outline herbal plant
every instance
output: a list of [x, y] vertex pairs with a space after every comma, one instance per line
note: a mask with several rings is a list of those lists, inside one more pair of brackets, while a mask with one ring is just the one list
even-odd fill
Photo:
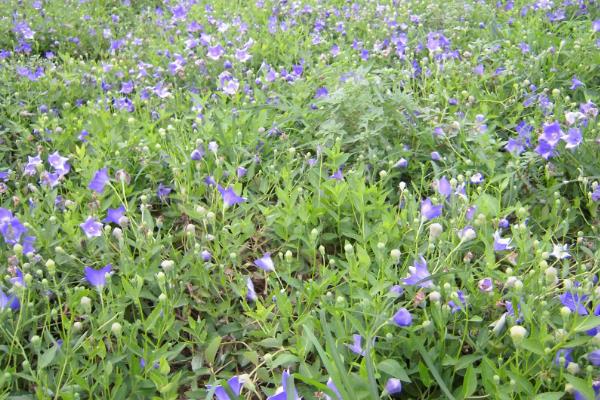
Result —
[[0, 399], [312, 399], [355, 400], [389, 398], [594, 399], [600, 397], [599, 183], [600, 7], [596, 0], [404, 1], [236, 1], [105, 1], [3, 0], [0, 13]]

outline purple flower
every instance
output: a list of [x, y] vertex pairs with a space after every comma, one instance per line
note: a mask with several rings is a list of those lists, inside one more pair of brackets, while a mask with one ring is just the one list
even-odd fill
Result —
[[[227, 385], [228, 385], [232, 393], [236, 396], [240, 396], [242, 385], [243, 387], [244, 381], [238, 376], [234, 376], [227, 381]], [[214, 394], [218, 400], [232, 400], [229, 396], [223, 386], [219, 385], [215, 386], [210, 385], [206, 385], [206, 389], [210, 390], [214, 388]]]
[[572, 77], [571, 82], [572, 84], [570, 88], [571, 90], [575, 90], [579, 87], [584, 86], [583, 82], [582, 82], [575, 76]]
[[591, 363], [592, 365], [596, 366], [600, 366], [600, 350], [594, 350], [588, 354], [588, 359]]
[[598, 185], [594, 190], [591, 195], [592, 200], [596, 202], [600, 201], [600, 185]]
[[503, 251], [513, 249], [511, 248], [510, 244], [512, 240], [511, 238], [503, 238], [501, 237], [501, 233], [500, 231], [496, 231], [493, 235], [494, 240], [494, 244], [493, 244], [495, 252], [496, 251]]
[[413, 266], [409, 267], [409, 276], [402, 281], [406, 285], [415, 285], [417, 284], [421, 287], [425, 288], [433, 286], [433, 283], [430, 279], [430, 274], [427, 267], [427, 263], [425, 259], [421, 256], [419, 256], [419, 259], [415, 259]]
[[339, 181], [343, 180], [343, 175], [342, 170], [340, 167], [338, 170], [333, 173], [330, 177], [330, 179], [338, 180]]
[[18, 285], [24, 287], [26, 287], [26, 282], [25, 284], [24, 277], [22, 272], [18, 267], [16, 270], [16, 277], [10, 278], [10, 282], [14, 285]]
[[107, 217], [101, 222], [107, 223], [111, 223], [120, 224], [120, 219], [123, 217], [126, 210], [124, 206], [122, 205], [115, 209], [109, 208], [107, 211]]
[[493, 289], [493, 282], [491, 278], [482, 278], [478, 283], [478, 287], [481, 292], [483, 292], [487, 293], [492, 291]]
[[192, 151], [192, 152], [190, 156], [191, 159], [195, 161], [198, 161], [202, 159], [205, 154], [205, 151], [204, 146], [201, 145]]
[[465, 218], [470, 221], [471, 220], [473, 219], [475, 214], [477, 210], [477, 206], [475, 205], [473, 205], [468, 207], [465, 214]]
[[9, 308], [13, 311], [17, 311], [20, 307], [20, 302], [18, 298], [14, 295], [6, 295], [0, 288], [0, 310], [2, 310], [8, 307]]
[[[273, 396], [269, 396], [266, 400], [288, 400], [288, 382], [293, 379], [290, 374], [288, 370], [284, 370], [282, 374], [282, 385]], [[289, 397], [294, 400], [301, 400], [296, 390], [295, 389], [293, 394], [292, 392]]]
[[434, 161], [438, 161], [441, 160], [441, 155], [436, 151], [432, 151], [430, 155], [432, 160]]
[[438, 180], [436, 186], [437, 186], [437, 190], [439, 194], [447, 198], [451, 196], [452, 192], [452, 188], [450, 183], [444, 175], [442, 178]]
[[207, 52], [207, 57], [208, 57], [213, 60], [219, 60], [221, 57], [225, 52], [223, 48], [220, 44], [218, 44], [214, 46], [209, 46]]
[[330, 396], [326, 395], [325, 394], [325, 399], [328, 400], [343, 400], [341, 395], [339, 391], [330, 376], [326, 384], [329, 389], [336, 395], [335, 399]]
[[482, 174], [478, 172], [477, 171], [470, 179], [471, 183], [475, 184], [479, 184], [483, 182], [484, 180], [484, 178]]
[[561, 139], [565, 141], [566, 145], [565, 147], [568, 149], [573, 149], [579, 146], [581, 143], [583, 139], [581, 131], [579, 128], [570, 128], [567, 134], [562, 136]]
[[88, 217], [84, 223], [80, 224], [81, 229], [82, 229], [88, 238], [98, 237], [102, 235], [103, 224], [99, 222], [93, 217]]
[[241, 166], [239, 166], [236, 170], [236, 174], [238, 178], [241, 178], [245, 176], [247, 172], [247, 169], [245, 167]]
[[395, 324], [401, 327], [407, 327], [411, 325], [412, 325], [412, 316], [409, 311], [405, 308], [400, 308], [394, 315], [392, 319]]
[[554, 150], [554, 146], [549, 143], [545, 140], [543, 139], [539, 139], [538, 145], [535, 150], [541, 157], [547, 160], [555, 155]]
[[246, 297], [249, 302], [253, 302], [257, 300], [257, 295], [252, 281], [250, 277], [246, 277], [246, 282], [247, 292]]
[[246, 49], [237, 49], [235, 53], [235, 57], [238, 61], [243, 62], [245, 62], [251, 59], [252, 56], [248, 53]]
[[460, 303], [457, 303], [452, 300], [449, 301], [448, 304], [451, 308], [451, 313], [453, 314], [463, 309], [461, 307], [466, 305], [466, 300], [464, 294], [461, 290], [457, 290], [457, 296]]
[[233, 188], [229, 187], [226, 190], [219, 185], [217, 187], [222, 197], [225, 207], [229, 207], [239, 203], [245, 202], [247, 199], [243, 197], [238, 196], [234, 191]]
[[207, 262], [211, 260], [212, 256], [212, 255], [208, 250], [204, 250], [201, 252], [201, 256], [203, 260], [203, 261]]
[[14, 217], [10, 211], [4, 208], [0, 208], [0, 232], [3, 237], [5, 242], [10, 245], [14, 245], [20, 242], [22, 236], [27, 232], [27, 228], [20, 222], [18, 218]]
[[353, 353], [361, 356], [365, 356], [365, 351], [362, 347], [362, 336], [358, 334], [353, 334], [353, 343], [351, 344], [346, 344], [346, 345]]
[[561, 128], [559, 123], [556, 121], [550, 124], [544, 124], [543, 129], [543, 133], [540, 138], [541, 141], [542, 139], [554, 147], [559, 141], [563, 135]]
[[314, 97], [316, 99], [323, 98], [327, 97], [329, 93], [326, 87], [321, 87], [316, 90], [316, 93]]
[[98, 288], [105, 286], [106, 282], [106, 274], [110, 274], [112, 266], [111, 264], [107, 264], [106, 266], [98, 270], [92, 268], [88, 266], [85, 267], [84, 270], [85, 279], [93, 286]]
[[398, 285], [395, 285], [390, 288], [389, 293], [393, 294], [399, 297], [404, 293], [404, 289], [402, 286]]
[[[593, 391], [595, 396], [595, 399], [598, 399], [598, 394], [600, 394], [600, 381], [593, 381], [592, 386]], [[576, 389], [573, 394], [574, 396], [574, 400], [590, 400], [590, 398], [585, 396], [578, 391]]]
[[600, 19], [599, 19], [592, 22], [592, 30], [595, 34], [595, 32], [600, 32]]
[[275, 269], [273, 261], [271, 258], [271, 253], [266, 252], [268, 253], [264, 253], [263, 257], [260, 258], [255, 260], [254, 263], [256, 266], [268, 272], [274, 271]]
[[217, 183], [213, 176], [208, 176], [204, 178], [204, 183], [209, 186], [213, 186], [217, 185]]
[[57, 151], [48, 156], [48, 160], [49, 164], [53, 167], [58, 174], [62, 176], [69, 172], [70, 166], [68, 163], [68, 158], [60, 156], [60, 155]]
[[157, 190], [157, 195], [161, 201], [165, 201], [169, 195], [172, 191], [172, 188], [165, 186], [162, 182], [160, 183], [159, 184]]
[[585, 308], [585, 304], [588, 299], [588, 295], [580, 295], [576, 293], [566, 292], [560, 296], [560, 300], [563, 305], [573, 312], [577, 312], [580, 315], [588, 315], [589, 313], [587, 309]]
[[426, 220], [430, 220], [434, 218], [439, 217], [442, 213], [442, 205], [434, 206], [431, 201], [430, 198], [426, 198], [426, 199], [422, 201], [420, 209], [422, 217]]
[[97, 171], [96, 171], [88, 186], [89, 189], [94, 191], [101, 194], [104, 190], [105, 186], [110, 180], [108, 173], [108, 168], [103, 168]]
[[[571, 348], [566, 348], [562, 349], [559, 349], [555, 355], [554, 364], [557, 366], [566, 368], [570, 362], [573, 362], [573, 356], [572, 358], [573, 349]], [[561, 365], [560, 358], [563, 357], [565, 361]]]
[[400, 380], [396, 378], [389, 378], [385, 386], [385, 391], [388, 395], [392, 395], [400, 393], [402, 390], [402, 385]]
[[26, 175], [32, 176], [36, 174], [37, 172], [37, 167], [42, 165], [42, 161], [40, 156], [38, 153], [38, 155], [34, 157], [28, 156], [28, 162], [24, 169], [23, 173]]
[[393, 167], [396, 168], [406, 168], [408, 165], [408, 161], [404, 158], [402, 158], [396, 162]]
[[519, 323], [523, 321], [523, 315], [521, 311], [521, 304], [520, 302], [517, 304], [518, 316], [515, 314], [515, 310], [513, 305], [512, 302], [507, 300], [507, 301], [503, 302], [505, 303], [505, 307], [507, 311], [507, 314], [511, 316], [516, 318], [515, 323]]

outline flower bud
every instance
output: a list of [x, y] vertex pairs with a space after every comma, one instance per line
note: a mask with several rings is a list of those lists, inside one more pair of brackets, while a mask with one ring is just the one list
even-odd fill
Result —
[[116, 322], [114, 322], [111, 327], [111, 332], [117, 337], [121, 335], [122, 331], [122, 327], [120, 323]]
[[398, 262], [401, 256], [401, 251], [398, 249], [393, 249], [390, 251], [390, 255], [392, 259], [396, 262]]
[[285, 258], [286, 262], [291, 263], [293, 260], [293, 253], [289, 250], [288, 249], [285, 253]]
[[441, 295], [440, 293], [436, 291], [432, 291], [429, 295], [430, 302], [431, 301], [435, 303], [439, 302], [441, 299]]
[[91, 300], [89, 297], [85, 296], [84, 296], [80, 299], [80, 303], [84, 310], [89, 313], [91, 309]]
[[510, 328], [510, 334], [511, 338], [515, 344], [515, 345], [519, 345], [524, 340], [528, 333], [526, 329], [520, 325], [516, 325]]
[[434, 240], [440, 236], [443, 231], [443, 226], [439, 223], [434, 223], [429, 226], [429, 238], [430, 240]]

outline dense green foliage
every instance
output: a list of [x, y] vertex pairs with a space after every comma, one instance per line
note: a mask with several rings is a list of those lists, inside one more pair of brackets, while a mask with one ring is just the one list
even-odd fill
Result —
[[[595, 0], [419, 1], [322, 0], [280, 1], [205, 0], [159, 1], [0, 0], [0, 347], [0, 399], [163, 399], [234, 398], [236, 387], [214, 388], [236, 375], [243, 383], [239, 399], [297, 399], [292, 384], [302, 397], [353, 400], [396, 397], [415, 399], [456, 398], [528, 399], [595, 398], [600, 376], [599, 201], [600, 6]], [[285, 369], [292, 374], [283, 395], [275, 396]]]

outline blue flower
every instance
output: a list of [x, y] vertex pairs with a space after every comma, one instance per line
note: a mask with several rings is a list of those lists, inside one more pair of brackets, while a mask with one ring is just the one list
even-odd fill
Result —
[[[573, 356], [572, 358], [573, 349], [571, 348], [566, 348], [562, 349], [559, 349], [555, 355], [554, 364], [557, 366], [566, 368], [570, 362], [573, 362]], [[560, 362], [561, 357], [564, 358], [564, 364]]]
[[362, 336], [358, 334], [353, 334], [353, 343], [351, 344], [346, 344], [346, 345], [353, 353], [361, 356], [365, 356], [365, 351], [362, 347]]
[[421, 256], [419, 256], [419, 259], [414, 261], [414, 265], [408, 268], [410, 273], [408, 277], [403, 280], [403, 283], [407, 285], [415, 285], [417, 284], [421, 287], [430, 287], [434, 284], [430, 279], [430, 274], [427, 267], [427, 263], [425, 259]]
[[427, 198], [421, 202], [421, 207], [420, 209], [422, 217], [426, 220], [430, 220], [434, 218], [439, 217], [442, 213], [442, 205], [436, 205], [438, 206], [433, 205], [430, 199]]
[[400, 380], [396, 378], [389, 378], [385, 386], [385, 391], [388, 395], [392, 395], [400, 393], [402, 390], [402, 385]]
[[247, 291], [246, 298], [249, 302], [253, 302], [257, 300], [257, 295], [255, 291], [254, 285], [250, 277], [246, 277], [246, 283]]
[[511, 245], [510, 244], [512, 240], [511, 238], [502, 238], [501, 235], [501, 231], [497, 231], [493, 234], [494, 242], [493, 246], [495, 251], [503, 251], [512, 249]]
[[119, 220], [123, 217], [126, 210], [124, 206], [122, 205], [119, 207], [114, 209], [110, 208], [107, 211], [107, 217], [101, 222], [107, 223], [111, 223], [120, 224]]
[[341, 395], [339, 391], [330, 376], [326, 384], [329, 389], [335, 394], [335, 399], [330, 396], [326, 395], [325, 394], [325, 399], [328, 400], [343, 400]]
[[566, 292], [560, 296], [560, 300], [563, 305], [573, 312], [577, 312], [580, 315], [588, 315], [589, 313], [585, 307], [585, 303], [589, 297], [586, 295], [581, 295], [574, 293], [570, 292]]
[[438, 180], [436, 184], [438, 193], [443, 196], [447, 198], [451, 196], [452, 192], [452, 188], [450, 183], [447, 178], [444, 176], [442, 178]]
[[229, 187], [225, 189], [219, 185], [217, 187], [222, 197], [223, 202], [226, 207], [230, 207], [236, 204], [238, 204], [246, 201], [247, 199], [243, 197], [237, 195], [233, 189], [233, 188]]
[[268, 272], [274, 271], [275, 269], [273, 261], [270, 256], [270, 253], [266, 252], [261, 258], [255, 260], [254, 263], [256, 266]]
[[[293, 379], [290, 374], [288, 370], [284, 370], [282, 374], [282, 386], [278, 388], [277, 393], [272, 396], [268, 396], [267, 400], [288, 400], [288, 382], [293, 382]], [[301, 399], [298, 395], [297, 391], [294, 390], [290, 397], [294, 400], [299, 400]]]
[[393, 322], [397, 325], [401, 327], [407, 327], [411, 325], [412, 325], [412, 316], [409, 311], [405, 308], [400, 308], [394, 315], [392, 318]]
[[105, 186], [110, 180], [108, 173], [108, 168], [103, 168], [97, 171], [96, 171], [93, 177], [88, 186], [89, 189], [94, 191], [98, 193], [103, 193]]
[[9, 308], [13, 311], [17, 311], [20, 307], [20, 302], [18, 298], [14, 295], [6, 295], [0, 288], [0, 310], [2, 310], [8, 307]]
[[102, 235], [103, 224], [97, 221], [96, 218], [88, 217], [84, 223], [80, 224], [81, 229], [84, 231], [85, 235], [89, 238], [98, 237]]
[[[234, 376], [227, 381], [227, 384], [232, 393], [236, 396], [240, 396], [242, 385], [243, 387], [244, 381], [238, 376]], [[215, 388], [214, 394], [218, 400], [231, 400], [231, 399], [224, 387], [221, 385], [214, 386], [210, 385], [205, 385], [208, 390]]]
[[88, 266], [84, 267], [84, 272], [85, 278], [92, 286], [97, 287], [101, 287], [105, 286], [106, 282], [106, 274], [111, 273], [112, 264], [107, 264], [106, 266], [98, 270], [92, 268]]

